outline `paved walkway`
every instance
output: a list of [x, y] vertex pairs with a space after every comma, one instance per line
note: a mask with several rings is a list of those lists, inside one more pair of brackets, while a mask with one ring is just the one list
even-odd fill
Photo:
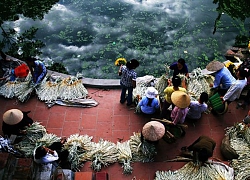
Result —
[[[2, 114], [7, 110], [13, 108], [17, 108], [23, 111], [31, 110], [30, 116], [33, 120], [41, 122], [45, 126], [49, 133], [53, 133], [59, 136], [69, 136], [77, 133], [82, 134], [86, 134], [93, 137], [93, 141], [98, 142], [100, 138], [111, 141], [116, 143], [118, 140], [127, 141], [134, 132], [140, 132], [144, 124], [150, 120], [149, 116], [134, 114], [134, 110], [127, 107], [126, 104], [123, 105], [119, 103], [120, 89], [100, 89], [91, 87], [87, 88], [89, 95], [99, 103], [98, 107], [86, 108], [67, 107], [56, 105], [50, 108], [47, 107], [45, 103], [40, 101], [34, 96], [25, 103], [20, 103], [13, 99], [6, 99], [0, 96], [0, 102], [1, 106], [0, 110], [0, 114]], [[222, 116], [215, 116], [211, 114], [204, 114], [201, 120], [194, 125], [187, 122], [188, 128], [185, 137], [178, 139], [174, 144], [169, 144], [162, 140], [161, 139], [157, 145], [157, 151], [158, 153], [155, 158], [155, 162], [149, 163], [133, 163], [133, 173], [127, 176], [122, 174], [123, 169], [122, 169], [120, 164], [115, 163], [101, 170], [109, 173], [109, 180], [116, 180], [120, 179], [127, 180], [135, 179], [139, 180], [153, 180], [157, 170], [173, 170], [182, 167], [185, 163], [175, 162], [163, 162], [165, 160], [174, 158], [178, 154], [181, 147], [189, 145], [201, 135], [206, 135], [216, 140], [217, 145], [214, 153], [214, 157], [223, 160], [220, 151], [220, 145], [225, 133], [225, 128], [234, 125], [234, 123], [242, 120], [247, 113], [248, 109], [244, 110], [235, 108], [235, 103], [231, 103], [228, 112]], [[81, 171], [93, 171], [90, 167], [90, 162], [86, 162]], [[1, 126], [2, 121], [0, 121]]]

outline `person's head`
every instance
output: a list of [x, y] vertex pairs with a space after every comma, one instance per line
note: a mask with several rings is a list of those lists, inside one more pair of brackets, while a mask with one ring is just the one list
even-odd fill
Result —
[[249, 72], [248, 73], [249, 69], [247, 68], [240, 67], [237, 71], [236, 74], [237, 78], [243, 78], [247, 77]]
[[180, 71], [184, 66], [185, 64], [185, 60], [182, 58], [180, 58], [177, 63], [177, 67]]
[[198, 152], [198, 160], [204, 163], [204, 162], [208, 160], [209, 156], [208, 151], [207, 153], [207, 149], [203, 148], [201, 148]]
[[29, 57], [25, 59], [25, 63], [26, 62], [28, 66], [34, 66], [35, 63], [34, 62], [38, 59], [31, 57]]
[[42, 146], [41, 146], [37, 147], [37, 149], [35, 151], [35, 159], [39, 159], [43, 157], [47, 154], [47, 150], [46, 147]]
[[172, 83], [174, 87], [179, 87], [181, 84], [181, 78], [177, 76], [176, 76], [172, 78]]
[[126, 63], [126, 67], [131, 70], [131, 69], [135, 69], [139, 66], [139, 62], [135, 59], [131, 59], [130, 61]]
[[200, 101], [200, 103], [204, 103], [205, 101], [205, 104], [208, 100], [208, 94], [206, 92], [202, 92], [199, 99]]

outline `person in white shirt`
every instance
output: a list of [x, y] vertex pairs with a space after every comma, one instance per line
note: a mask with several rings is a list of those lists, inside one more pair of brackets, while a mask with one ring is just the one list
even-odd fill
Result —
[[247, 82], [246, 76], [248, 71], [249, 70], [245, 68], [241, 68], [237, 70], [236, 75], [238, 79], [233, 83], [227, 91], [225, 95], [224, 95], [222, 99], [223, 99], [223, 102], [227, 102], [229, 104], [233, 101], [239, 98], [244, 87], [246, 86]]
[[36, 147], [33, 153], [34, 159], [35, 162], [39, 164], [44, 164], [56, 162], [60, 163], [61, 162], [66, 162], [69, 154], [70, 153], [66, 150], [62, 150], [63, 144], [64, 144], [66, 140], [65, 138], [61, 138], [63, 139], [59, 142], [55, 142], [51, 145], [48, 147], [42, 146]]

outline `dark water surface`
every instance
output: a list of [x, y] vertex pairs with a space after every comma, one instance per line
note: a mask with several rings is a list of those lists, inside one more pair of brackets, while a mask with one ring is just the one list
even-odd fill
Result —
[[114, 61], [121, 56], [127, 59], [136, 58], [140, 61], [140, 65], [137, 71], [139, 76], [143, 76], [149, 74], [158, 77], [165, 72], [164, 63], [169, 64], [177, 60], [181, 57], [186, 60], [190, 70], [197, 67], [204, 67], [207, 63], [215, 58], [222, 60], [224, 54], [228, 48], [234, 44], [235, 37], [240, 31], [244, 32], [239, 23], [223, 15], [221, 19], [222, 23], [214, 36], [213, 31], [214, 21], [217, 16], [216, 7], [211, 0], [106, 0], [63, 0], [52, 8], [42, 21], [20, 20], [14, 24], [22, 30], [33, 25], [40, 28], [37, 37], [45, 42], [46, 46], [41, 57], [47, 63], [56, 62], [60, 62], [64, 64], [69, 72], [74, 75], [78, 72], [82, 73], [85, 77], [100, 78], [120, 78], [117, 74], [118, 67], [114, 66]]

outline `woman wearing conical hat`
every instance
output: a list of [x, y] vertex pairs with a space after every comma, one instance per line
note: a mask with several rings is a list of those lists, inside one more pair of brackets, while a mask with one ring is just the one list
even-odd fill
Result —
[[206, 67], [206, 69], [211, 73], [209, 74], [213, 74], [215, 78], [213, 84], [210, 84], [210, 88], [211, 87], [217, 91], [221, 96], [224, 95], [232, 84], [235, 83], [236, 79], [232, 76], [231, 72], [224, 66], [224, 64], [216, 60], [213, 60], [213, 61], [209, 63]]
[[174, 91], [171, 96], [171, 99], [173, 103], [175, 106], [171, 113], [171, 118], [172, 122], [174, 125], [179, 124], [183, 124], [185, 120], [186, 116], [188, 112], [188, 107], [190, 104], [190, 97], [187, 93], [180, 91]]
[[5, 136], [9, 136], [13, 134], [14, 135], [24, 135], [24, 133], [25, 127], [30, 126], [33, 122], [33, 121], [28, 115], [28, 113], [31, 111], [25, 112], [23, 112], [18, 109], [11, 109], [7, 111], [3, 114], [2, 131]]

